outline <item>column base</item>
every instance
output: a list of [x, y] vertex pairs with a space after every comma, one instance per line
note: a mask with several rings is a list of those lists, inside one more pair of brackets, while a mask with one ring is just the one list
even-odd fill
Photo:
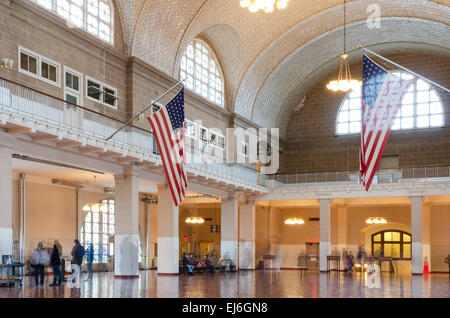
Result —
[[137, 275], [114, 275], [114, 278], [119, 279], [137, 279], [141, 276]]

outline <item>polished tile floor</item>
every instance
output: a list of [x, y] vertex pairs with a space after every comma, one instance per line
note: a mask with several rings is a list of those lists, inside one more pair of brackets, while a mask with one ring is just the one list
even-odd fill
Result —
[[81, 298], [116, 298], [120, 297], [129, 298], [155, 297], [172, 298], [205, 298], [209, 297], [220, 298], [250, 298], [257, 297], [270, 298], [275, 297], [290, 298], [313, 297], [352, 298], [413, 297], [450, 298], [450, 282], [449, 275], [443, 274], [436, 274], [424, 276], [400, 276], [383, 273], [381, 279], [381, 289], [368, 289], [364, 273], [323, 273], [308, 271], [280, 270], [282, 271], [262, 271], [231, 273], [220, 273], [196, 276], [185, 275], [177, 276], [158, 276], [155, 271], [141, 271], [139, 279], [114, 279], [112, 273], [96, 273], [93, 280], [83, 282], [80, 289], [72, 289], [67, 286], [59, 287], [48, 287], [52, 276], [46, 276], [46, 288], [34, 288], [34, 278], [27, 276], [24, 288], [0, 288], [0, 298], [60, 298], [64, 297]]

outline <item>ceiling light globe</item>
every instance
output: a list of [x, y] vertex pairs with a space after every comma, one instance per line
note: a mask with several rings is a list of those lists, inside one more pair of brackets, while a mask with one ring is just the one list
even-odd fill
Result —
[[249, 11], [253, 13], [257, 12], [259, 9], [255, 4], [251, 4], [249, 7]]
[[249, 0], [241, 0], [240, 3], [241, 7], [242, 7], [246, 8], [250, 6], [251, 1]]
[[283, 9], [287, 7], [288, 1], [286, 0], [279, 0], [277, 3], [277, 8], [279, 9]]

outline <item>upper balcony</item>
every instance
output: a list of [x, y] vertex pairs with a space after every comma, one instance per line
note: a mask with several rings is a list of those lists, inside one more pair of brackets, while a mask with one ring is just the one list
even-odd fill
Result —
[[[108, 141], [105, 140], [125, 123], [92, 110], [46, 94], [9, 80], [0, 78], [0, 127], [11, 133], [18, 133], [29, 134], [34, 142], [41, 142], [47, 140], [54, 140], [59, 148], [73, 148], [78, 149], [80, 153], [93, 155], [105, 160], [112, 160], [124, 164], [133, 164], [143, 166], [162, 171], [162, 163], [151, 131], [132, 126], [127, 126]], [[257, 194], [268, 192], [267, 188], [258, 184], [258, 178], [255, 170], [239, 164], [213, 163], [200, 162], [186, 163], [186, 169], [189, 178], [231, 191], [235, 190]], [[187, 149], [185, 150], [198, 156], [198, 149]]]
[[265, 200], [270, 199], [274, 200], [285, 199], [292, 199], [293, 197], [314, 198], [321, 197], [335, 198], [358, 197], [395, 196], [422, 195], [448, 195], [450, 192], [450, 166], [445, 165], [441, 166], [404, 167], [393, 169], [379, 169], [375, 175], [370, 190], [366, 192], [362, 184], [358, 171], [343, 171], [300, 173], [282, 174], [278, 176], [272, 175], [266, 177], [263, 184], [273, 190], [270, 195], [263, 196]]

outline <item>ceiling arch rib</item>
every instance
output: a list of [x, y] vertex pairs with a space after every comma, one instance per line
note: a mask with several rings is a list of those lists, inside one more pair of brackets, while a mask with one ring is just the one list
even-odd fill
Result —
[[[256, 100], [266, 82], [276, 68], [293, 52], [306, 43], [327, 32], [341, 28], [342, 33], [343, 20], [335, 18], [342, 12], [342, 6], [336, 6], [325, 10], [300, 22], [285, 32], [271, 43], [254, 61], [243, 78], [237, 94], [235, 108], [236, 113], [250, 120], [255, 121], [254, 114]], [[397, 1], [380, 1], [381, 12], [391, 17], [408, 17], [413, 18], [420, 16], [424, 19], [432, 21], [440, 21], [448, 24], [449, 7], [426, 1]], [[360, 1], [347, 4], [348, 23], [360, 22], [365, 24], [367, 17], [366, 9], [370, 1]], [[342, 54], [343, 48], [343, 37], [334, 42], [334, 46], [327, 42], [320, 52], [325, 55], [328, 50], [338, 46]], [[375, 32], [382, 43], [382, 38], [391, 35], [392, 31], [385, 35]], [[445, 33], [440, 33], [440, 38], [446, 38]], [[330, 54], [325, 60], [329, 60], [334, 55]], [[409, 38], [407, 33], [405, 39]], [[326, 25], [322, 21], [327, 21]], [[347, 45], [351, 49], [351, 44]]]
[[[284, 139], [288, 138], [287, 133], [290, 130], [289, 123], [295, 108], [299, 103], [308, 93], [311, 89], [320, 83], [322, 86], [331, 73], [337, 75], [339, 64], [339, 57], [337, 57], [331, 61], [321, 66], [305, 77], [293, 91], [286, 101], [283, 107], [283, 111], [279, 114], [276, 127], [280, 127], [280, 134]], [[429, 54], [439, 56], [446, 56], [450, 59], [450, 51], [447, 49], [433, 45], [422, 43], [397, 43], [386, 43], [373, 45], [371, 46], [367, 45], [365, 46], [382, 55], [404, 53]], [[355, 56], [361, 58], [361, 51], [358, 50], [350, 54], [350, 61], [355, 60]]]
[[[279, 127], [286, 128], [292, 110], [306, 92], [303, 86], [310, 88], [309, 82], [314, 82], [314, 78], [332, 70], [338, 65], [338, 59], [342, 52], [336, 44], [343, 40], [336, 35], [341, 31], [337, 29], [321, 36], [297, 49], [276, 68], [268, 78], [256, 99], [252, 120], [265, 127]], [[350, 41], [350, 46], [356, 48], [359, 44], [367, 47], [387, 43], [394, 49], [398, 44], [407, 43], [409, 48], [421, 48], [425, 44], [444, 49], [450, 47], [450, 40], [442, 41], [442, 32], [450, 32], [450, 26], [440, 23], [417, 19], [401, 18], [384, 18], [382, 22], [382, 28], [375, 32], [366, 28], [365, 21], [348, 26]], [[354, 49], [350, 56], [350, 61], [360, 57], [361, 51]], [[330, 48], [326, 51], [322, 48], [326, 46]], [[284, 130], [279, 133], [284, 137]], [[273, 118], [267, 115], [273, 113]], [[270, 108], [275, 109], [271, 113]], [[396, 32], [387, 32], [392, 30]]]

